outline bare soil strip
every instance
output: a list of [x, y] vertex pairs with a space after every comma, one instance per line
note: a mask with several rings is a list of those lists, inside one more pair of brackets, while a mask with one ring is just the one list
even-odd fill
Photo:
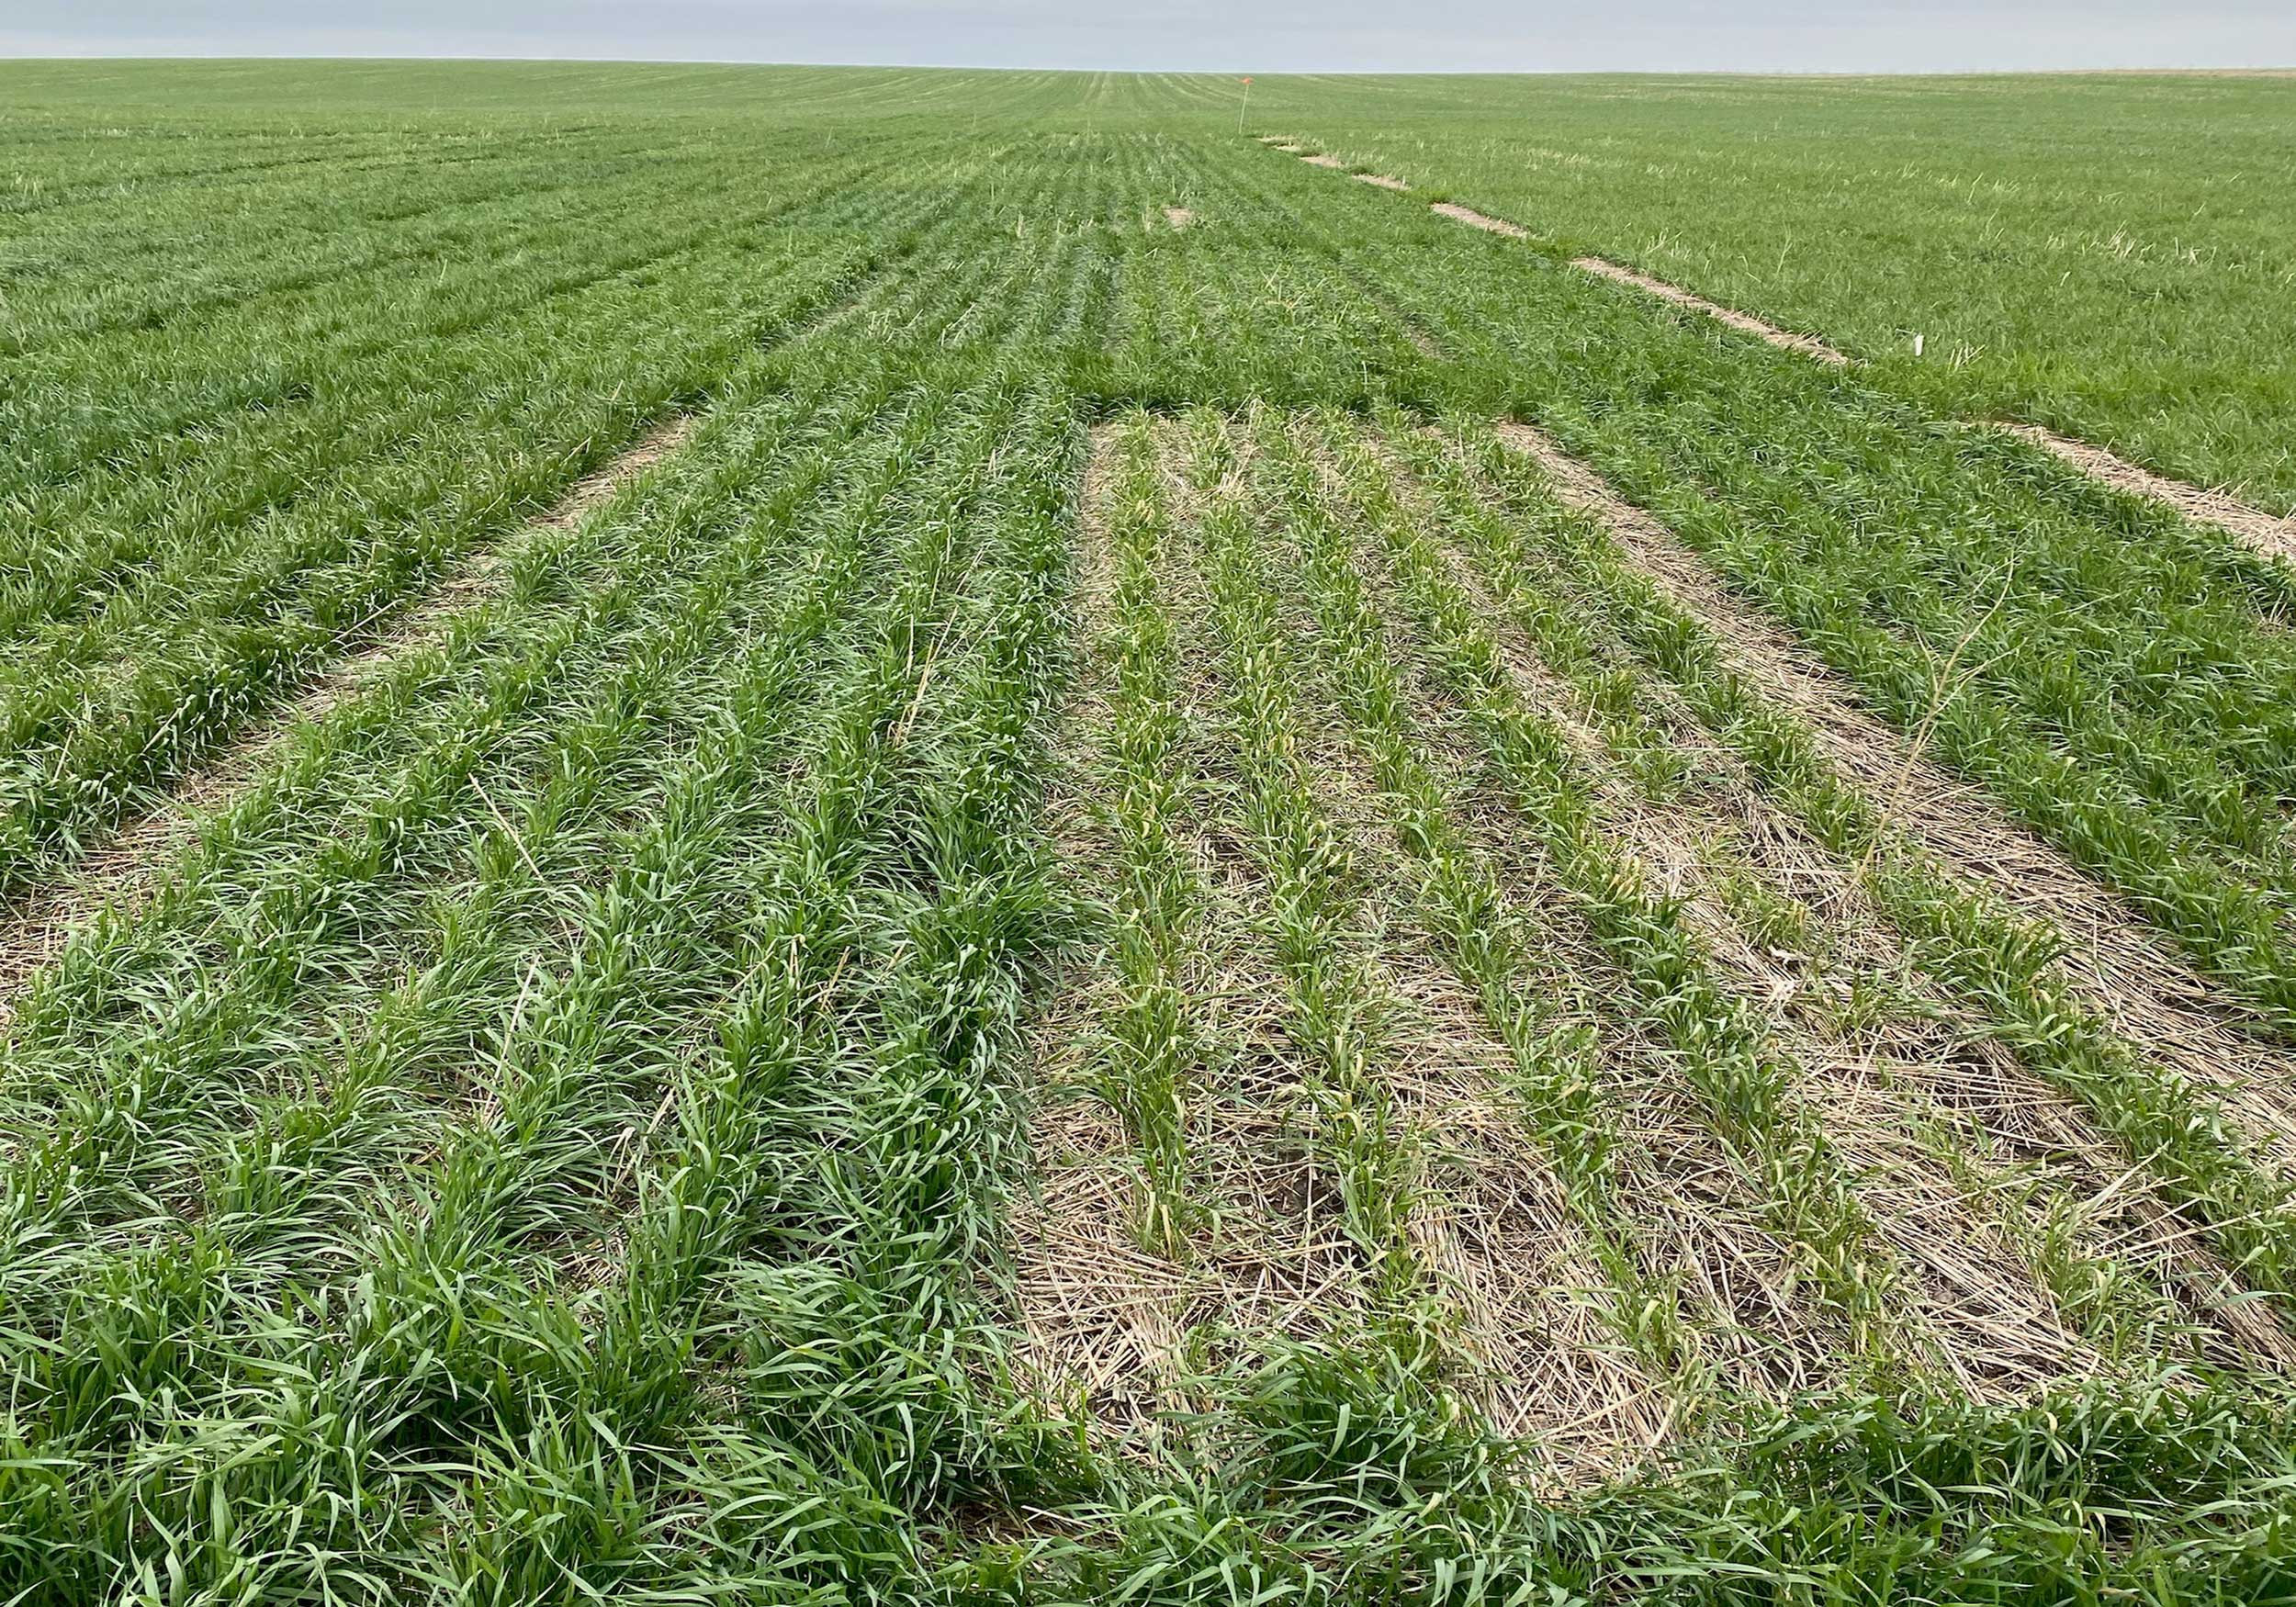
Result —
[[1174, 230], [1183, 230], [1190, 226], [1196, 219], [1196, 214], [1192, 208], [1176, 206], [1165, 206], [1163, 210], [1165, 220]]
[[1731, 309], [1658, 278], [1603, 258], [1590, 255], [1572, 258], [1572, 266], [1701, 312], [1734, 329], [1755, 335], [1773, 346], [1796, 351], [1831, 365], [1847, 365], [1849, 357], [1815, 337], [1794, 332], [1746, 313]]
[[2158, 476], [2102, 448], [2065, 437], [2036, 425], [2005, 422], [1998, 427], [2044, 449], [2077, 468], [2113, 489], [2166, 502], [2188, 518], [2220, 526], [2268, 556], [2296, 561], [2296, 518], [2278, 517], [2222, 492]]
[[1601, 519], [1628, 556], [1683, 608], [1699, 617], [1730, 652], [1739, 672], [1810, 726], [1833, 764], [1867, 795], [1885, 802], [1888, 817], [1953, 871], [2025, 916], [2048, 923], [2067, 936], [2060, 967], [2105, 1019], [2144, 1053], [2212, 1090], [2266, 1152], [2285, 1166], [2296, 1162], [2296, 1055], [2236, 1029], [2248, 1012], [2157, 940], [2147, 924], [2049, 844], [2009, 816], [1988, 794], [1930, 760], [1898, 729], [1864, 708], [1851, 687], [1750, 603], [1731, 592], [1671, 530], [1616, 495], [1593, 472], [1527, 424], [1506, 423], [1502, 436], [1541, 466], [1565, 501]]
[[1302, 160], [1310, 165], [1343, 172], [1346, 170], [1346, 164], [1339, 159], [1329, 154], [1319, 153], [1303, 155]]
[[[1730, 327], [1752, 334], [1777, 347], [1796, 351], [1832, 365], [1847, 365], [1850, 358], [1815, 337], [1796, 333], [1711, 300], [1667, 282], [1597, 256], [1587, 255], [1571, 259], [1572, 267], [1617, 282], [1710, 316]], [[1531, 235], [1525, 228], [1455, 203], [1433, 203], [1431, 211], [1458, 222], [1513, 239], [1526, 240]]]
[[1448, 202], [1437, 202], [1431, 205], [1430, 210], [1435, 213], [1484, 230], [1515, 239], [1529, 239], [1529, 231], [1519, 225], [1486, 215], [1458, 204]]
[[677, 449], [699, 424], [701, 415], [679, 414], [655, 426], [632, 446], [574, 484], [557, 504], [501, 541], [468, 556], [422, 601], [400, 614], [379, 638], [337, 664], [274, 722], [227, 747], [181, 781], [163, 804], [126, 823], [68, 874], [30, 893], [0, 926], [0, 1028], [11, 1017], [9, 1002], [76, 932], [109, 905], [130, 910], [150, 894], [152, 878], [191, 843], [202, 817], [231, 804], [294, 731], [319, 719], [398, 660], [434, 638], [447, 620], [492, 593], [516, 551], [546, 532], [570, 528], [641, 472]]
[[1408, 183], [1387, 175], [1369, 174], [1355, 174], [1354, 177], [1359, 182], [1396, 192], [1408, 192], [1411, 187]]

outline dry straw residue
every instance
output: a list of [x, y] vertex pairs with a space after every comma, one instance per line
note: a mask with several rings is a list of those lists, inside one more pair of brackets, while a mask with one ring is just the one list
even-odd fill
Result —
[[1734, 329], [1754, 335], [1774, 346], [1795, 351], [1832, 365], [1847, 365], [1849, 357], [1815, 337], [1793, 332], [1730, 308], [1650, 275], [1600, 257], [1589, 255], [1572, 259], [1572, 266], [1705, 314]]
[[1516, 239], [1528, 239], [1529, 231], [1516, 224], [1487, 215], [1458, 204], [1450, 202], [1433, 203], [1430, 208], [1434, 213], [1487, 231]]
[[[1714, 753], [1700, 756], [1707, 782], [1692, 796], [1660, 804], [1643, 798], [1606, 759], [1604, 737], [1586, 723], [1579, 696], [1557, 678], [1510, 625], [1494, 630], [1503, 660], [1525, 700], [1560, 729], [1603, 787], [1612, 829], [1656, 892], [1683, 900], [1686, 913], [1735, 991], [1761, 1010], [1773, 1042], [1802, 1073], [1797, 1093], [1860, 1183], [1859, 1197], [1907, 1272], [1906, 1311], [1927, 1335], [1930, 1362], [1975, 1396], [2020, 1395], [2087, 1370], [2095, 1359], [2056, 1318], [2006, 1235], [1911, 1139], [1904, 1096], [1888, 1074], [1892, 1062], [1923, 1072], [1920, 1044], [1842, 1046], [1819, 1028], [1823, 1014], [1791, 1007], [1810, 981], [1797, 957], [1754, 940], [1712, 900], [1711, 876], [1718, 861], [1739, 860], [1803, 902], [1840, 911], [1849, 902], [1847, 868], [1812, 850]], [[1446, 568], [1485, 620], [1507, 617], [1461, 552], [1446, 550]]]
[[2296, 561], [2296, 519], [2279, 517], [2247, 504], [2221, 490], [2204, 489], [2155, 474], [2104, 449], [2057, 434], [2038, 425], [2006, 423], [2000, 427], [2043, 449], [2111, 488], [2167, 503], [2187, 517], [2223, 528], [2269, 556]]

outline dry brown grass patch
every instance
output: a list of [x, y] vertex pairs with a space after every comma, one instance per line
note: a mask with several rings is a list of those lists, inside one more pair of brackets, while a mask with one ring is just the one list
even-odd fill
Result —
[[2111, 488], [2165, 502], [2184, 516], [2223, 528], [2269, 556], [2296, 561], [2296, 519], [2277, 516], [2244, 502], [2223, 490], [2201, 488], [2155, 474], [2100, 447], [2059, 435], [2038, 425], [2006, 422], [1999, 427], [2043, 449]]
[[1754, 335], [1773, 346], [1792, 350], [1834, 365], [1847, 365], [1850, 358], [1814, 336], [1791, 332], [1754, 316], [1719, 304], [1672, 284], [1601, 257], [1588, 255], [1572, 259], [1572, 266], [1702, 313], [1734, 329]]
[[1440, 202], [1432, 204], [1430, 209], [1435, 213], [1480, 230], [1515, 239], [1529, 239], [1529, 231], [1519, 225], [1490, 216], [1456, 203]]

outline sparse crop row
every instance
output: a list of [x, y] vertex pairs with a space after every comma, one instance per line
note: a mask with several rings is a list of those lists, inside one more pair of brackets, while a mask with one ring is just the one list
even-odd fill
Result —
[[1419, 1276], [1406, 1226], [1415, 1190], [1408, 1141], [1392, 1108], [1381, 1066], [1391, 1051], [1384, 1039], [1381, 987], [1367, 950], [1360, 880], [1344, 838], [1319, 803], [1285, 632], [1255, 547], [1238, 451], [1219, 414], [1199, 413], [1186, 472], [1205, 503], [1196, 528], [1228, 717], [1233, 722], [1244, 830], [1266, 882], [1274, 952], [1289, 990], [1284, 1032], [1297, 1050], [1312, 1116], [1311, 1141], [1337, 1180], [1346, 1229], [1370, 1269], [1373, 1298], [1390, 1308], [1407, 1295]]
[[1561, 1177], [1577, 1226], [1593, 1247], [1610, 1287], [1604, 1291], [1615, 1327], [1680, 1397], [1694, 1395], [1697, 1387], [1683, 1374], [1693, 1354], [1661, 1272], [1650, 1266], [1618, 1186], [1614, 1118], [1599, 1088], [1588, 1029], [1555, 1007], [1565, 985], [1536, 955], [1552, 936], [1503, 886], [1458, 823], [1458, 804], [1422, 751], [1407, 692], [1389, 656], [1376, 612], [1350, 568], [1345, 534], [1334, 522], [1314, 465], [1279, 425], [1263, 423], [1250, 438], [1266, 461], [1271, 519], [1296, 549], [1318, 635], [1316, 659], [1377, 779], [1383, 808], [1420, 882], [1420, 916], [1514, 1059], [1509, 1089], [1523, 1100], [1525, 1118], [1548, 1161]]
[[[1339, 449], [1354, 467], [1354, 490], [1373, 517], [1407, 530], [1432, 521], [1447, 532], [1487, 584], [1494, 607], [1593, 707], [1614, 698], [1642, 708], [1660, 688], [1736, 754], [1795, 822], [1837, 858], [1845, 888], [1860, 889], [1899, 922], [1925, 968], [1950, 979], [1964, 1005], [2043, 1072], [2099, 1107], [2104, 1126], [2163, 1174], [2171, 1196], [2191, 1209], [2195, 1177], [2212, 1179], [2203, 1193], [2210, 1219], [2229, 1224], [2234, 1256], [2262, 1255], [2253, 1281], [2276, 1288], [2280, 1186], [2205, 1095], [2121, 1039], [2047, 967], [2059, 939], [2019, 940], [2020, 922], [1951, 876], [1887, 818], [1891, 800], [1864, 797], [1833, 770], [1807, 730], [1736, 671], [1712, 635], [1622, 555], [1600, 523], [1538, 497], [1527, 464], [1472, 421], [1453, 422], [1473, 447], [1447, 447], [1402, 415], [1389, 415], [1384, 443], [1355, 440]], [[2159, 1293], [2145, 1296], [2132, 1268], [2086, 1254], [2045, 1229], [2028, 1234], [2030, 1257], [2059, 1290], [2066, 1309], [2110, 1339], [2135, 1311], [2159, 1309]], [[2023, 993], [2005, 1003], [1998, 963], [1982, 984], [1947, 958], [1956, 938], [2015, 954]], [[1401, 508], [1380, 455], [1390, 452], [1420, 475], [1424, 511]], [[1794, 916], [1777, 940], [1805, 946], [1808, 916], [1787, 907], [1762, 917]], [[1648, 753], [1638, 741], [1612, 747], [1613, 759], [1634, 774]], [[2051, 1209], [2062, 1220], [2085, 1209], [2080, 1197], [2063, 1197]], [[1853, 973], [1845, 1008], [1856, 1011], [1866, 980]], [[1887, 976], [1873, 976], [1875, 1003], [1894, 989]], [[1948, 1152], [1949, 1163], [1964, 1169], [1972, 1160]], [[2099, 1291], [2118, 1290], [2107, 1310]]]
[[[1525, 702], [1493, 639], [1430, 548], [1391, 522], [1379, 526], [1443, 682], [1458, 697], [1488, 747], [1494, 771], [1640, 1007], [1675, 1050], [1716, 1129], [1752, 1174], [1784, 1235], [1808, 1257], [1812, 1278], [1842, 1316], [1860, 1349], [1881, 1354], [1889, 1345], [1887, 1265], [1851, 1182], [1816, 1120], [1793, 1096], [1791, 1074], [1744, 1003], [1720, 986], [1671, 903], [1648, 890], [1641, 871], [1607, 838], [1602, 811], [1558, 726]], [[1324, 590], [1318, 610], [1343, 670], [1356, 670], [1352, 700], [1374, 712], [1387, 707], [1390, 736], [1401, 734], [1379, 612], [1345, 561], [1345, 537], [1331, 526], [1311, 488], [1296, 487], [1289, 512], [1314, 558], [1305, 577]]]
[[[1735, 1600], [1732, 1579], [1770, 1580], [1793, 1568], [1850, 1594], [1879, 1567], [1964, 1590], [2022, 1590], [2036, 1577], [2119, 1568], [2086, 1540], [2074, 1543], [2079, 1562], [2050, 1562], [2037, 1505], [2056, 1498], [2032, 1468], [1918, 1502], [1875, 1463], [1846, 1449], [1860, 1441], [1843, 1425], [1863, 1422], [1899, 1452], [1960, 1439], [2038, 1451], [2062, 1434], [2088, 1435], [2094, 1407], [2060, 1397], [2054, 1428], [2017, 1410], [1973, 1410], [1939, 1400], [1893, 1284], [1862, 1281], [1874, 1340], [1915, 1364], [1905, 1396], [1810, 1405], [1783, 1415], [1741, 1401], [1733, 1415], [1745, 1432], [1723, 1455], [1604, 1498], [1598, 1510], [1521, 1506], [1491, 1452], [1446, 1414], [1446, 1396], [1426, 1387], [1443, 1375], [1412, 1373], [1409, 1348], [1274, 1344], [1263, 1371], [1242, 1366], [1211, 1385], [1230, 1426], [1216, 1440], [1218, 1478], [1192, 1482], [1185, 1462], [1169, 1470], [1098, 1467], [1101, 1540], [1047, 1544], [1045, 1556], [1063, 1599], [1121, 1590], [1151, 1601], [1186, 1597], [1185, 1580], [1205, 1554], [1187, 1538], [1210, 1527], [1231, 1536], [1215, 1554], [1267, 1590], [1297, 1579], [1298, 1558], [1257, 1548], [1279, 1534], [1292, 1548], [1306, 1544], [1335, 1590], [1422, 1591], [1434, 1579], [1458, 1578], [1464, 1599], [1502, 1599], [1525, 1581], [1569, 1579], [1582, 1590], [1693, 1581], [1708, 1600]], [[1264, 773], [1276, 787], [1252, 787], [1250, 753], [1305, 753], [1300, 689], [1326, 690], [1374, 772], [1380, 807], [1426, 878], [1424, 919], [1473, 916], [1449, 934], [1463, 976], [1479, 954], [1503, 986], [1536, 986], [1536, 969], [1511, 947], [1514, 930], [1444, 818], [1447, 801], [1419, 755], [1420, 732], [1388, 645], [1395, 628], [1357, 575], [1367, 557], [1315, 456], [1325, 452], [1383, 544], [1374, 566], [1393, 566], [1412, 619], [1425, 628], [1426, 668], [1469, 698], [1480, 689], [1448, 649], [1491, 642], [1486, 626], [1458, 611], [1462, 599], [1437, 548], [1413, 527], [1378, 518], [1384, 473], [1353, 428], [1334, 421], [1297, 435], [1272, 416], [1249, 422], [1198, 414], [1187, 423], [1161, 426], [1165, 441], [1193, 440], [1206, 569], [1223, 648], [1221, 670], [1245, 747], [1245, 799], [1275, 805], [1257, 813], [1273, 930], [1301, 939], [1285, 951], [1312, 982], [1334, 983], [1312, 995], [1322, 1005], [1367, 1001], [1374, 984], [1341, 963], [1362, 941], [1348, 930], [1347, 904], [1331, 851], [1284, 854], [1282, 844], [1330, 843], [1328, 817], [1297, 781], [1297, 762]], [[1540, 1058], [1548, 1080], [1525, 1079], [1532, 1121], [1552, 1118], [1550, 1152], [1569, 1167], [1570, 1146], [1598, 1140], [1600, 1106], [1588, 1107], [1575, 1127], [1567, 1043], [1541, 1042], [1533, 1015], [1517, 1017]], [[2183, 1497], [2144, 1496], [2145, 1524], [2168, 1523], [2182, 1568], [2222, 1567], [2261, 1530], [2180, 1531]], [[2123, 1419], [2133, 1456], [2176, 1460], [2215, 1433], [2177, 1414], [2145, 1408]], [[2244, 1451], [2212, 1450], [2201, 1487], [2224, 1492], [2243, 1525], [2270, 1524], [2273, 1498], [2237, 1473], [2261, 1442], [2244, 1436]], [[1748, 1006], [1716, 990], [1649, 997], [1628, 978], [1636, 1010], [1690, 1020], [1702, 999], [1749, 1020]], [[1629, 1246], [1639, 1198], [1604, 1199], [1598, 1186], [1581, 1196], [1600, 1213], [1591, 1237]], [[1695, 1356], [1694, 1334], [1677, 1351], [1649, 1308], [1635, 1306], [1632, 1262], [1624, 1254], [1626, 1309], [1655, 1324], [1640, 1337], [1647, 1355]], [[1398, 1487], [1445, 1490], [1441, 1511], [1393, 1527], [1377, 1514], [1401, 1498]], [[1773, 1084], [1773, 1133], [1812, 1130]], [[1416, 424], [1399, 421], [1384, 449], [1404, 455], [1424, 444]], [[1565, 872], [1588, 852], [1559, 838], [1548, 845], [1548, 860]], [[1569, 901], [1573, 916], [1606, 930], [1600, 905], [1579, 893]], [[1693, 1050], [1733, 1039], [1710, 1023], [1677, 1039]], [[1828, 1444], [1823, 1471], [1799, 1466], [1789, 1445]], [[1708, 1523], [1715, 1500], [1728, 1501], [1744, 1526]], [[1605, 644], [1612, 623], [1597, 611], [1577, 615]], [[1606, 943], [1625, 967], [1644, 961], [1639, 946]], [[1581, 1175], [1601, 1177], [1600, 1150], [1581, 1150]], [[1734, 1108], [1719, 1096], [1735, 1085], [1717, 1079], [1714, 1120], [1728, 1121]], [[1599, 804], [1581, 810], [1589, 835], [1604, 830]], [[1578, 765], [1558, 741], [1553, 770], [1574, 773]], [[1439, 473], [1444, 449], [1428, 443], [1422, 466]], [[1964, 1540], [1917, 1539], [1927, 1523]], [[1695, 941], [1678, 927], [1672, 949], [1695, 952]], [[1959, 1548], [1975, 1534], [1986, 1536], [1980, 1557]], [[1284, 599], [1295, 595], [1307, 608], [1305, 629]], [[2141, 1378], [2144, 1357], [2123, 1358]], [[1506, 677], [1493, 661], [1487, 686]], [[1855, 1187], [1837, 1171], [1837, 1189]]]
[[1187, 1131], [1202, 1024], [1188, 993], [1190, 952], [1201, 917], [1204, 888], [1183, 839], [1187, 781], [1181, 769], [1176, 650], [1170, 616], [1158, 600], [1169, 533], [1157, 443], [1144, 417], [1126, 421], [1117, 445], [1106, 523], [1115, 574], [1108, 606], [1115, 634], [1108, 733], [1111, 782], [1107, 812], [1118, 858], [1111, 941], [1123, 991], [1109, 1024], [1112, 1053], [1099, 1084], [1104, 1097], [1121, 1114], [1144, 1167], [1146, 1194], [1142, 1239], [1168, 1255], [1177, 1254], [1202, 1206], [1193, 1196]]

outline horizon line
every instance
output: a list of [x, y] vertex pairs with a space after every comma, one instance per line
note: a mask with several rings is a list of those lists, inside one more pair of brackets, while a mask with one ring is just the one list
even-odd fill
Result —
[[881, 62], [724, 57], [568, 55], [514, 56], [444, 52], [426, 54], [185, 51], [153, 54], [96, 52], [0, 52], [0, 63], [297, 63], [459, 64], [516, 66], [596, 65], [786, 68], [888, 72], [1001, 73], [1021, 74], [1213, 77], [1255, 76], [1309, 78], [1387, 77], [1620, 77], [1767, 79], [1899, 79], [2073, 76], [2145, 76], [2296, 77], [2296, 63], [2269, 65], [2186, 64], [2096, 67], [1949, 68], [1883, 70], [1714, 68], [1362, 68], [1325, 69], [1277, 68], [1041, 67], [916, 62]]

